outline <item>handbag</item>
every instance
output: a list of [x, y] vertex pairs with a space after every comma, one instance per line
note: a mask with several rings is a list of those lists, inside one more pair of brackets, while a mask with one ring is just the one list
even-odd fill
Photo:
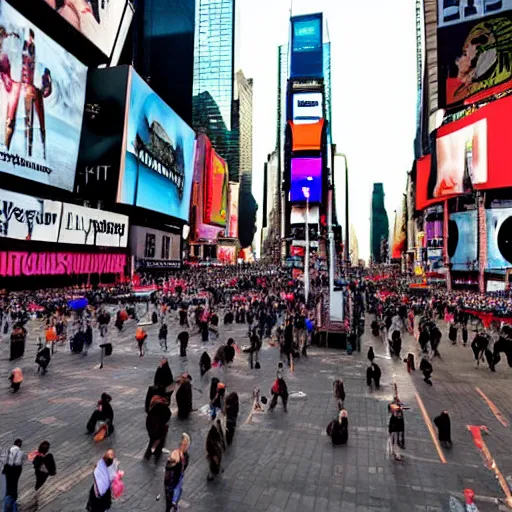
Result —
[[125, 487], [125, 485], [122, 479], [124, 475], [124, 471], [118, 471], [114, 479], [111, 484], [112, 495], [115, 500], [119, 499], [122, 495], [124, 491]]
[[100, 442], [104, 440], [107, 436], [108, 428], [106, 424], [102, 424], [99, 429], [96, 433], [93, 438], [95, 442]]

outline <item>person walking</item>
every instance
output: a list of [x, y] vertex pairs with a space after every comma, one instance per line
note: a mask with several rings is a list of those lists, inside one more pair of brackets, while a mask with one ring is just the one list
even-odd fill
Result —
[[434, 419], [434, 423], [438, 429], [438, 438], [441, 444], [446, 448], [452, 448], [451, 431], [451, 420], [447, 410], [444, 410], [441, 414]]
[[284, 412], [287, 412], [287, 408], [288, 392], [286, 383], [284, 379], [283, 372], [283, 363], [279, 362], [275, 381], [271, 389], [272, 398], [269, 409], [270, 411], [274, 410], [277, 404], [278, 398], [281, 397], [283, 404], [283, 408]]
[[183, 489], [184, 474], [189, 464], [189, 456], [188, 452], [191, 442], [190, 437], [187, 433], [183, 433], [179, 447], [170, 453], [169, 458], [166, 464], [165, 471], [164, 481], [166, 501], [166, 512], [177, 512], [179, 503]]
[[424, 381], [428, 384], [432, 386], [433, 384], [431, 380], [431, 374], [433, 373], [433, 369], [432, 365], [428, 360], [426, 357], [423, 357], [420, 364], [420, 370], [423, 374], [424, 376]]
[[10, 386], [13, 391], [13, 393], [17, 393], [19, 391], [21, 384], [23, 381], [23, 374], [21, 368], [17, 367], [11, 371], [9, 378], [11, 382], [11, 386]]
[[178, 334], [177, 340], [177, 344], [178, 342], [180, 346], [180, 357], [185, 358], [187, 357], [187, 352], [186, 352], [189, 340], [189, 334], [187, 331], [183, 331]]
[[5, 479], [5, 492], [3, 508], [3, 512], [18, 512], [18, 506], [17, 502], [18, 496], [18, 483], [22, 471], [24, 459], [24, 454], [21, 449], [22, 445], [22, 440], [18, 438], [8, 451], [5, 463], [2, 472]]
[[161, 326], [159, 330], [159, 335], [158, 335], [160, 346], [163, 350], [167, 351], [168, 349], [167, 345], [168, 327], [166, 323], [164, 322]]
[[139, 350], [139, 357], [143, 357], [144, 355], [144, 344], [147, 338], [147, 333], [143, 329], [139, 327], [136, 331], [136, 335], [135, 335]]
[[32, 458], [32, 461], [34, 468], [36, 478], [35, 489], [37, 491], [44, 485], [49, 476], [56, 476], [56, 465], [53, 456], [49, 451], [50, 447], [50, 443], [47, 441], [43, 441], [39, 446], [35, 453], [31, 453], [29, 458]]
[[253, 334], [250, 338], [250, 352], [249, 359], [250, 369], [257, 368], [255, 369], [260, 369], [259, 356], [259, 352], [261, 348], [261, 340], [257, 334]]
[[108, 449], [102, 458], [98, 461], [93, 474], [93, 484], [89, 493], [89, 498], [86, 507], [87, 512], [104, 512], [110, 509], [112, 504], [112, 482], [115, 478], [117, 474], [117, 462], [115, 459], [115, 454], [113, 449]]

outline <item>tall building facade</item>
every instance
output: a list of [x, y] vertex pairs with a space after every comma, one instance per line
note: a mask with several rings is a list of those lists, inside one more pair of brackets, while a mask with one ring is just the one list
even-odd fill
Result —
[[192, 110], [193, 126], [197, 132], [206, 134], [221, 157], [227, 161], [229, 168], [229, 180], [239, 181], [238, 123], [234, 97], [235, 29], [235, 0], [197, 0], [196, 6]]
[[371, 213], [370, 239], [371, 258], [374, 263], [383, 263], [382, 258], [381, 249], [383, 241], [388, 240], [389, 234], [389, 222], [387, 213], [385, 208], [384, 197], [385, 197], [383, 185], [382, 183], [374, 183], [373, 187]]
[[242, 70], [239, 70], [236, 75], [236, 90], [237, 96], [236, 103], [239, 144], [239, 171], [241, 188], [246, 191], [251, 192], [252, 188], [253, 148], [253, 80], [246, 78]]
[[133, 63], [135, 68], [158, 95], [180, 115], [188, 124], [192, 124], [192, 105], [194, 61], [195, 18], [196, 0], [138, 0], [133, 27]]
[[274, 263], [278, 263], [280, 258], [281, 229], [280, 208], [281, 195], [278, 164], [278, 154], [276, 150], [268, 155], [264, 170], [264, 182], [263, 199], [261, 252], [263, 256]]

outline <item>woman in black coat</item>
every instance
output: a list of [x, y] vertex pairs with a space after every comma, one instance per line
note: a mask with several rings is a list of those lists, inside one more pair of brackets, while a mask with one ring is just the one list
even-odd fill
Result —
[[181, 375], [179, 381], [179, 386], [176, 392], [176, 400], [178, 408], [178, 419], [187, 419], [192, 411], [192, 384], [191, 386], [192, 377], [186, 373]]
[[56, 465], [53, 457], [51, 453], [49, 453], [50, 443], [47, 441], [43, 441], [38, 448], [37, 453], [33, 461], [36, 479], [35, 488], [36, 491], [40, 489], [44, 484], [49, 476], [56, 476]]

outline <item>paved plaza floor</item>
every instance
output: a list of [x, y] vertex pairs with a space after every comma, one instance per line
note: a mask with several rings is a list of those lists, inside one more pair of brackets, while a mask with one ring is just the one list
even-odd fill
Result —
[[[492, 500], [505, 496], [492, 471], [486, 468], [466, 426], [483, 424], [491, 429], [485, 440], [504, 478], [512, 474], [512, 432], [509, 424], [512, 408], [512, 372], [503, 361], [493, 375], [486, 367], [475, 368], [470, 347], [450, 346], [445, 334], [440, 349], [443, 360], [434, 360], [433, 387], [424, 383], [418, 371], [409, 376], [404, 363], [392, 359], [383, 343], [369, 334], [364, 338], [362, 353], [349, 356], [342, 351], [311, 347], [308, 359], [302, 359], [285, 376], [291, 396], [287, 413], [278, 405], [276, 411], [252, 414], [252, 390], [259, 386], [268, 397], [278, 363], [278, 350], [264, 343], [260, 370], [249, 370], [246, 356], [239, 352], [232, 367], [217, 371], [230, 391], [237, 391], [242, 402], [234, 443], [225, 454], [224, 473], [212, 483], [206, 480], [205, 438], [208, 427], [208, 385], [200, 380], [198, 360], [206, 346], [213, 358], [215, 346], [232, 336], [239, 345], [247, 344], [246, 325], [220, 326], [220, 340], [203, 344], [197, 334], [191, 338], [187, 361], [180, 360], [175, 341], [178, 329], [176, 316], [169, 323], [169, 359], [174, 375], [186, 369], [193, 377], [195, 411], [186, 422], [176, 419], [174, 399], [167, 449], [175, 448], [183, 431], [192, 437], [191, 464], [186, 473], [181, 510], [193, 512], [370, 511], [449, 511], [450, 496], [460, 497], [465, 488], [472, 488], [480, 498], [478, 505], [481, 511], [499, 510]], [[0, 429], [0, 447], [5, 449], [18, 437], [23, 438], [25, 452], [35, 449], [42, 440], [49, 440], [57, 465], [57, 476], [48, 480], [41, 497], [39, 510], [46, 512], [75, 512], [84, 511], [94, 466], [107, 447], [113, 447], [125, 473], [126, 494], [112, 506], [113, 511], [164, 511], [163, 480], [164, 458], [159, 464], [142, 460], [147, 441], [143, 400], [163, 352], [158, 345], [156, 325], [148, 327], [148, 349], [144, 358], [139, 358], [134, 337], [135, 321], [129, 321], [121, 334], [109, 330], [114, 352], [100, 371], [98, 341], [87, 356], [73, 355], [64, 347], [58, 347], [45, 377], [35, 374], [36, 337], [43, 331], [40, 322], [31, 320], [25, 357], [15, 364], [22, 367], [26, 378], [18, 395], [10, 392], [7, 377], [14, 364], [8, 361], [7, 339], [0, 341]], [[393, 382], [407, 407], [405, 460], [400, 464], [389, 459], [386, 452], [388, 416], [387, 407], [393, 396]], [[112, 394], [116, 433], [98, 445], [85, 432], [86, 423], [103, 390]], [[347, 446], [333, 447], [325, 432], [327, 423], [336, 416], [336, 404], [332, 392], [332, 381], [343, 377], [348, 398], [345, 403], [349, 416], [349, 440]], [[453, 450], [438, 452], [428, 422], [446, 408], [452, 417]], [[366, 351], [373, 344], [382, 373], [382, 390], [371, 393], [365, 385]], [[27, 462], [20, 481], [20, 510], [28, 510], [33, 496], [34, 472]], [[410, 349], [417, 353], [416, 343], [408, 334], [404, 342], [404, 353]]]

